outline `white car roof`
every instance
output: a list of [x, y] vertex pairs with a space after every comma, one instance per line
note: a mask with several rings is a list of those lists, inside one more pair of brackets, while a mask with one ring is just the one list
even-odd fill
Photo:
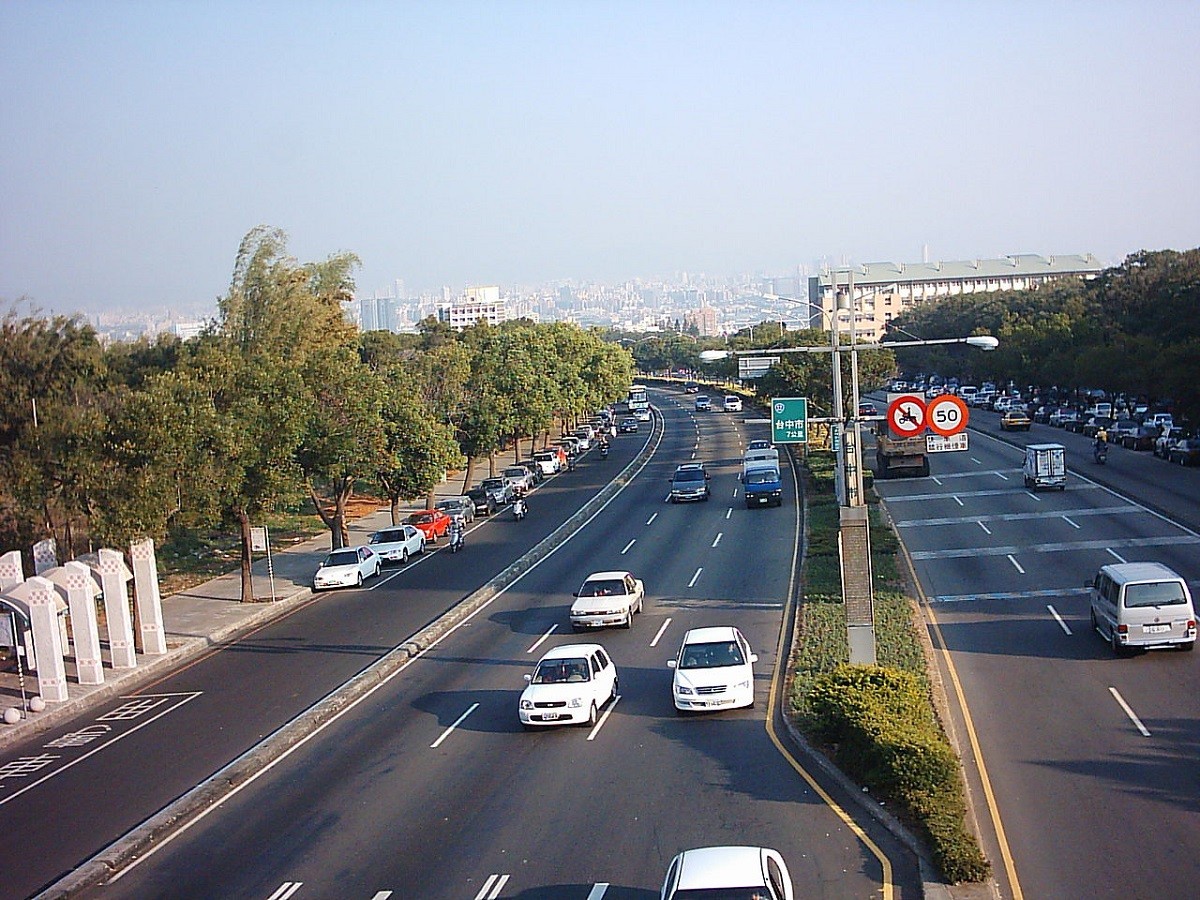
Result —
[[761, 848], [742, 846], [724, 846], [692, 849], [683, 852], [677, 889], [684, 890], [724, 887], [741, 887], [762, 886], [764, 882]]
[[590, 575], [586, 578], [584, 583], [594, 580], [603, 580], [622, 579], [626, 576], [632, 574], [626, 571], [613, 571], [596, 572]]
[[692, 629], [685, 634], [683, 643], [687, 644], [696, 643], [704, 643], [727, 642], [735, 639], [738, 630], [731, 626], [712, 626]]
[[571, 658], [588, 655], [597, 650], [603, 650], [602, 645], [591, 643], [562, 645], [551, 649], [544, 654], [539, 661], [563, 658]]

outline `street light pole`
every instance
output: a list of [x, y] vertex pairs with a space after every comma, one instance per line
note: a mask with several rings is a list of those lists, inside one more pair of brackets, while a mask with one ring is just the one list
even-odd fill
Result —
[[[873, 609], [873, 576], [871, 568], [868, 510], [864, 500], [861, 449], [861, 432], [858, 412], [859, 398], [858, 355], [860, 351], [940, 344], [963, 343], [985, 350], [993, 350], [999, 345], [996, 338], [984, 335], [926, 340], [862, 343], [857, 342], [852, 269], [848, 274], [845, 302], [838, 295], [836, 272], [832, 278], [834, 301], [830, 324], [831, 336], [830, 345], [738, 351], [721, 350], [701, 351], [701, 362], [710, 362], [734, 356], [755, 355], [761, 356], [797, 352], [830, 354], [832, 363], [834, 436], [837, 441], [835, 477], [839, 506], [839, 553], [850, 662], [869, 665], [877, 663]], [[839, 338], [839, 313], [844, 308], [850, 312], [850, 343], [853, 415], [849, 440], [841, 439], [846, 421], [842, 394], [841, 361], [842, 345]], [[774, 295], [776, 299], [816, 306], [810, 302]]]

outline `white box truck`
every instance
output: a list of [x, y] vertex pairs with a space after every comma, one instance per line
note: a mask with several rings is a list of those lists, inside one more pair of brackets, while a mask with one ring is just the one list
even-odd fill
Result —
[[1026, 487], [1035, 490], [1039, 488], [1054, 488], [1065, 490], [1066, 478], [1065, 449], [1063, 445], [1055, 443], [1027, 445], [1023, 471], [1024, 483]]

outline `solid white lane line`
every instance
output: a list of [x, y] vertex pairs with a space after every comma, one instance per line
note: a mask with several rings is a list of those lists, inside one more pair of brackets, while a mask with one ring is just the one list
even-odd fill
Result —
[[527, 649], [526, 653], [532, 653], [555, 632], [558, 626], [557, 624], [552, 624], [548, 630], [533, 644]]
[[1115, 558], [1121, 563], [1125, 563], [1128, 561], [1121, 556], [1110, 548], [1106, 548], [1107, 552]]
[[992, 533], [988, 527], [981, 521], [977, 522], [977, 523], [986, 534], [991, 535]]
[[1125, 713], [1143, 736], [1147, 737], [1151, 736], [1149, 731], [1144, 725], [1115, 688], [1110, 686], [1108, 690]]
[[609, 886], [609, 883], [596, 883], [589, 893], [587, 900], [602, 900]]
[[1063, 514], [1062, 519], [1066, 522], [1073, 527], [1077, 529], [1081, 529], [1081, 526], [1075, 522], [1069, 517]]
[[714, 541], [711, 546], [712, 548], [716, 548], [720, 542], [723, 533], [718, 533]]
[[655, 647], [670, 624], [672, 620], [670, 617], [667, 617], [650, 643], [649, 647]]
[[471, 705], [457, 720], [448, 727], [430, 747], [432, 749], [436, 749], [466, 718], [478, 708], [479, 704], [477, 701]]
[[621, 555], [625, 555], [632, 546], [636, 543], [636, 539], [631, 539], [621, 552]]
[[699, 567], [690, 581], [687, 586], [690, 588], [694, 586], [703, 570], [703, 567]]
[[1072, 635], [1073, 633], [1067, 624], [1052, 605], [1047, 605], [1047, 608], [1063, 630], [1068, 635]]
[[592, 741], [605, 723], [621, 698], [619, 693], [607, 707], [596, 723], [588, 734], [587, 741]]
[[659, 513], [655, 512], [649, 518], [645, 524], [648, 525], [652, 524], [657, 517]]
[[1017, 570], [1022, 574], [1026, 574], [1025, 571], [1017, 561], [1012, 554], [1008, 554], [1007, 557]]

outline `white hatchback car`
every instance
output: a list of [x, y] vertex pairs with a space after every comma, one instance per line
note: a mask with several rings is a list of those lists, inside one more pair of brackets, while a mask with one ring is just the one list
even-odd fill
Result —
[[719, 846], [686, 850], [675, 857], [668, 868], [661, 894], [661, 900], [683, 900], [687, 898], [719, 897], [723, 900], [794, 900], [794, 891], [789, 872], [781, 855], [773, 849], [744, 846]]
[[379, 575], [381, 568], [381, 558], [368, 546], [359, 546], [333, 551], [323, 560], [314, 576], [313, 590], [317, 591], [331, 588], [362, 585], [365, 579]]
[[570, 615], [572, 628], [577, 631], [585, 628], [613, 626], [631, 628], [634, 615], [642, 611], [644, 602], [644, 583], [626, 571], [606, 571], [591, 574], [574, 595], [577, 599], [571, 604]]
[[532, 673], [524, 676], [528, 683], [521, 695], [519, 703], [519, 719], [526, 730], [544, 726], [564, 724], [594, 724], [598, 718], [598, 710], [611, 700], [615, 702], [618, 696], [619, 681], [615, 665], [600, 644], [569, 644], [552, 649], [543, 656]]
[[731, 626], [693, 628], [685, 634], [677, 658], [668, 661], [667, 665], [674, 669], [673, 686], [674, 704], [678, 713], [754, 706], [753, 664], [758, 658], [738, 629]]
[[740, 412], [743, 408], [743, 403], [741, 397], [734, 395], [729, 395], [724, 397], [723, 407], [725, 412]]

